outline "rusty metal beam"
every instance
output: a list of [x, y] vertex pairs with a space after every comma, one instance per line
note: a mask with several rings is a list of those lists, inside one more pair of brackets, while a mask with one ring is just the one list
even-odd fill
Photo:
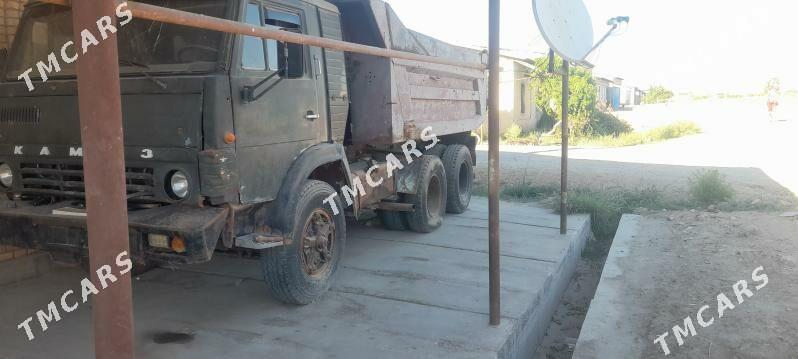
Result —
[[489, 309], [490, 325], [497, 326], [501, 323], [500, 289], [500, 225], [499, 221], [500, 167], [499, 157], [500, 127], [499, 94], [501, 70], [500, 65], [500, 0], [490, 0], [489, 7], [489, 107], [488, 119], [489, 123], [489, 251]]
[[[117, 256], [124, 251], [129, 253], [129, 243], [120, 85], [116, 34], [111, 34], [108, 38], [80, 58], [77, 63], [77, 74], [81, 135], [84, 152], [85, 193], [87, 210], [87, 225], [89, 244], [90, 267], [95, 270], [105, 265], [116, 267]], [[131, 277], [129, 273], [125, 275], [117, 275], [118, 280], [95, 295], [93, 303], [94, 339], [96, 358], [111, 359], [130, 359], [134, 358]], [[76, 42], [80, 42], [81, 30], [96, 26], [97, 19], [115, 13], [116, 0], [73, 0], [73, 26]], [[95, 273], [91, 275], [96, 286], [101, 287]]]
[[[481, 64], [459, 61], [438, 57], [428, 56], [364, 45], [343, 41], [280, 30], [276, 28], [259, 27], [224, 19], [141, 3], [133, 2], [128, 2], [128, 7], [133, 13], [134, 18], [138, 18], [191, 27], [262, 38], [335, 50], [381, 57], [402, 59], [421, 62], [485, 70], [486, 66]], [[70, 0], [41, 0], [41, 2], [65, 6], [70, 6]]]
[[569, 61], [563, 58], [562, 89], [562, 120], [561, 125], [562, 139], [561, 170], [561, 185], [560, 208], [560, 233], [563, 235], [567, 234], [568, 197], [568, 159], [569, 139], [570, 131], [568, 121], [569, 121], [568, 106], [570, 96], [569, 77]]

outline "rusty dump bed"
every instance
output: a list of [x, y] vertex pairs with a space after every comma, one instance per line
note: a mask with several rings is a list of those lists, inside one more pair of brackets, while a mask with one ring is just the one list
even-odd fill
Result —
[[[480, 126], [486, 117], [486, 71], [471, 68], [441, 65], [347, 53], [346, 61], [351, 100], [350, 110], [352, 142], [356, 144], [392, 144], [420, 138], [420, 132], [426, 127], [432, 127], [434, 135], [443, 135], [470, 131]], [[486, 58], [481, 51], [454, 46], [406, 28], [390, 6], [381, 0], [332, 0], [341, 13], [344, 40], [361, 44], [437, 57], [444, 57], [459, 61], [477, 64], [486, 64]]]

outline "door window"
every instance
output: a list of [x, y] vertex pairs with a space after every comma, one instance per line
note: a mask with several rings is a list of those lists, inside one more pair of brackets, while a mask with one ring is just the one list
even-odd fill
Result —
[[[303, 77], [305, 73], [304, 46], [297, 44], [279, 42], [275, 40], [266, 40], [267, 45], [268, 65], [270, 70], [283, 72], [283, 76], [289, 78], [294, 78]], [[298, 13], [267, 9], [265, 24], [278, 27], [284, 30], [303, 34], [301, 18]]]
[[[266, 70], [266, 61], [264, 49], [264, 41], [260, 38], [249, 36], [245, 36], [244, 39], [242, 59], [242, 67], [246, 69], [257, 70]], [[246, 11], [245, 20], [247, 24], [260, 27], [263, 23], [261, 17], [261, 9], [259, 5], [252, 3], [248, 3]]]

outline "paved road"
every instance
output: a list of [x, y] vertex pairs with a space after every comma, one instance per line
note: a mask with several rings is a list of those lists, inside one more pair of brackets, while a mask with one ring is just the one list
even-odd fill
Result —
[[[638, 128], [653, 128], [673, 121], [686, 120], [695, 122], [704, 130], [701, 134], [654, 144], [619, 148], [572, 148], [570, 158], [570, 181], [575, 186], [605, 187], [610, 186], [654, 186], [671, 191], [676, 195], [684, 195], [689, 177], [701, 168], [718, 168], [736, 188], [739, 199], [772, 203], [793, 202], [795, 198], [788, 192], [798, 193], [798, 166], [794, 165], [798, 147], [798, 98], [786, 102], [778, 115], [787, 121], [771, 122], [758, 99], [704, 101], [692, 103], [646, 106], [619, 114]], [[519, 183], [554, 184], [559, 182], [560, 147], [526, 146], [502, 146], [501, 160], [504, 183]], [[483, 182], [487, 177], [487, 147], [483, 145], [478, 148], [478, 179]]]

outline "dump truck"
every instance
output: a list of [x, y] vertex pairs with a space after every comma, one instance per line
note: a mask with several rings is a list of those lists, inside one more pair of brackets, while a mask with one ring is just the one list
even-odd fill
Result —
[[[132, 18], [117, 32], [124, 138], [130, 253], [138, 270], [153, 265], [171, 266], [207, 262], [215, 255], [233, 254], [237, 258], [257, 258], [262, 264], [265, 281], [276, 298], [287, 303], [308, 304], [329, 289], [345, 250], [347, 221], [379, 217], [387, 229], [429, 233], [440, 227], [446, 213], [463, 213], [470, 203], [474, 172], [476, 139], [470, 133], [484, 122], [486, 107], [485, 71], [477, 66], [457, 66], [373, 56]], [[70, 8], [33, 1], [25, 7], [15, 39], [4, 60], [0, 99], [0, 240], [4, 244], [48, 250], [60, 260], [80, 260], [88, 255], [84, 174], [75, 62], [92, 47], [74, 41]], [[145, 0], [150, 4], [263, 27], [474, 64], [486, 64], [485, 53], [451, 45], [408, 29], [389, 5], [380, 0]], [[87, 29], [97, 40], [104, 36], [96, 29]]]

